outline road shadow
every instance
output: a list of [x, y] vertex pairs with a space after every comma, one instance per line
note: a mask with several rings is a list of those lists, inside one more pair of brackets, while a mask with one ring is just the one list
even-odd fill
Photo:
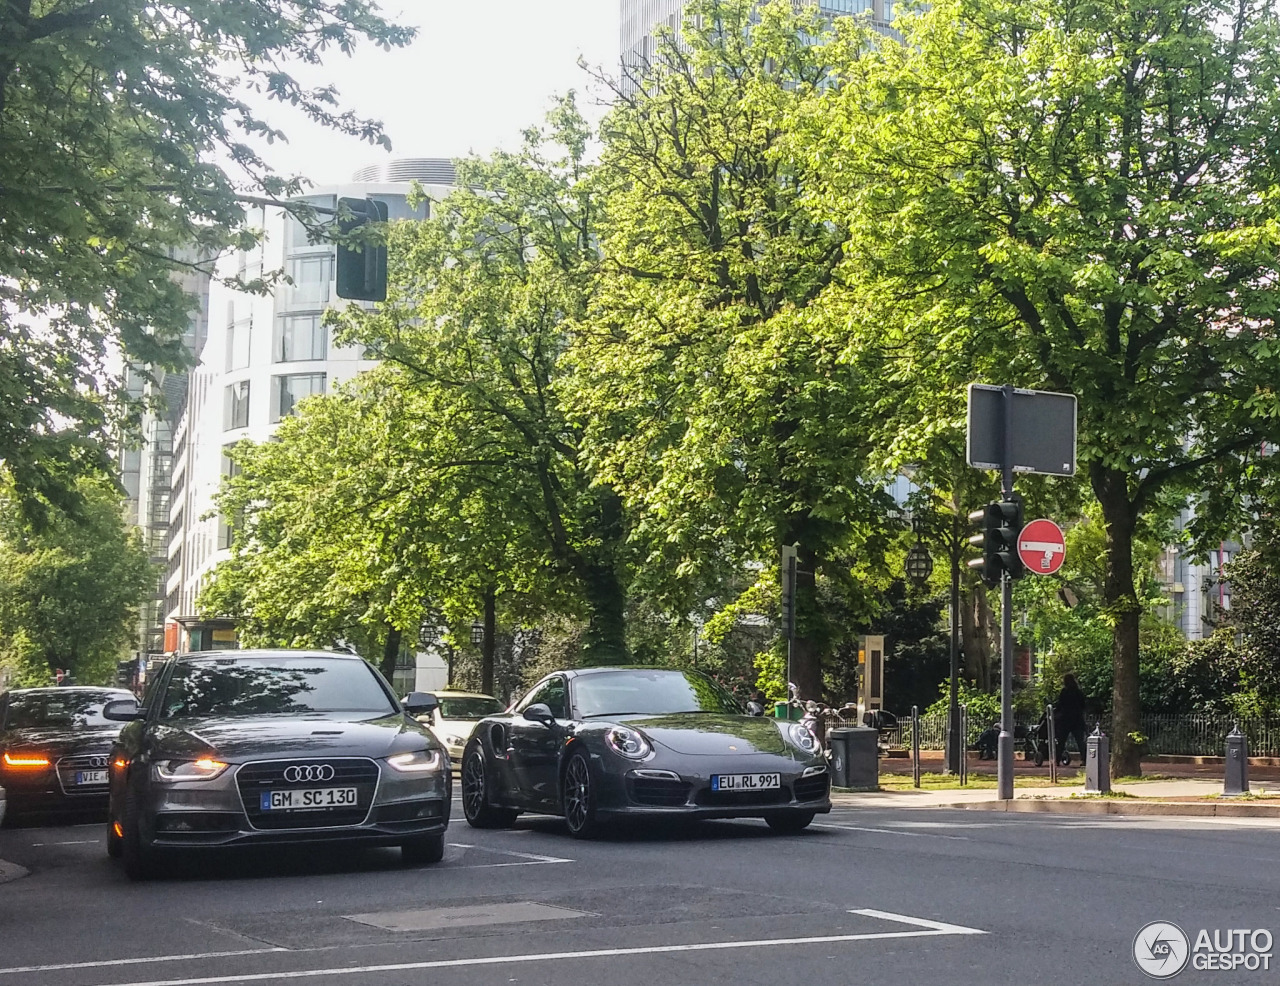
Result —
[[[774, 832], [760, 819], [713, 820], [661, 819], [646, 819], [615, 821], [602, 828], [599, 834], [586, 841], [599, 844], [646, 843], [658, 842], [681, 843], [693, 842], [772, 841], [799, 838], [823, 838], [826, 834], [820, 829], [809, 828], [799, 833], [782, 834]], [[552, 816], [527, 816], [519, 818], [513, 828], [534, 831], [563, 838], [567, 847], [576, 842], [568, 834], [563, 819]]]

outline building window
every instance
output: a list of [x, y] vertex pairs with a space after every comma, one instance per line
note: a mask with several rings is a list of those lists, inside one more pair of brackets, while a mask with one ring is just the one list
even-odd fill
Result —
[[284, 362], [325, 359], [327, 355], [327, 330], [319, 313], [285, 316], [280, 320], [275, 352], [275, 362]]
[[250, 387], [249, 381], [240, 381], [226, 387], [224, 403], [224, 430], [229, 430], [247, 427], [249, 419], [249, 409]]
[[226, 370], [230, 371], [244, 368], [249, 365], [250, 357], [250, 342], [252, 327], [252, 318], [229, 323], [227, 330], [226, 353]]
[[293, 302], [327, 304], [330, 300], [330, 288], [334, 273], [334, 256], [330, 252], [294, 258], [289, 264], [289, 274], [293, 284]]
[[235, 446], [231, 445], [225, 445], [222, 451], [222, 465], [221, 472], [224, 477], [233, 477], [242, 473], [242, 466], [232, 458], [229, 451]]
[[325, 393], [326, 385], [326, 375], [322, 373], [313, 374], [297, 374], [273, 377], [272, 422], [277, 422], [293, 413], [296, 404], [305, 397]]

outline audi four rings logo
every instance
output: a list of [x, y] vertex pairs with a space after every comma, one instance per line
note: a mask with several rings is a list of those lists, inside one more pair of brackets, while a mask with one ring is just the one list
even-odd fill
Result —
[[107, 767], [108, 759], [105, 755], [95, 755], [88, 758], [88, 766], [92, 768], [103, 768]]
[[307, 764], [305, 765], [293, 765], [286, 768], [283, 773], [284, 780], [290, 782], [308, 782], [333, 780], [335, 773], [334, 766], [327, 764]]

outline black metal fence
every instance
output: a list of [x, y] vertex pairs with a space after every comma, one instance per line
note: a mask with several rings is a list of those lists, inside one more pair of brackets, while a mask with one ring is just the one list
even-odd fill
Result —
[[[1208, 715], [1143, 715], [1138, 730], [1145, 738], [1145, 755], [1220, 756], [1224, 753], [1226, 736], [1236, 724], [1247, 737], [1249, 756], [1280, 757], [1280, 720], [1245, 719]], [[941, 750], [945, 748], [947, 717], [945, 713], [919, 716], [919, 747], [923, 750]], [[895, 725], [881, 731], [881, 743], [892, 747], [910, 749], [912, 745], [912, 719], [906, 714]], [[979, 736], [991, 723], [970, 718], [966, 748], [972, 748]], [[1110, 717], [1088, 719], [1088, 730], [1099, 724], [1105, 734], [1112, 734]], [[857, 725], [851, 721], [837, 720], [829, 723], [828, 728]]]

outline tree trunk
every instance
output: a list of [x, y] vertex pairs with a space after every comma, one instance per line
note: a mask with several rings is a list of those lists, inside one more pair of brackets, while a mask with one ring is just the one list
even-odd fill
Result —
[[1113, 620], [1113, 666], [1114, 680], [1112, 701], [1111, 770], [1113, 776], [1139, 776], [1141, 772], [1141, 748], [1136, 736], [1139, 730], [1141, 710], [1139, 690], [1139, 632], [1141, 609], [1134, 587], [1132, 547], [1136, 516], [1129, 494], [1126, 474], [1096, 464], [1091, 470], [1091, 482], [1102, 509], [1107, 535], [1107, 568], [1103, 593], [1105, 605]]
[[494, 657], [496, 645], [496, 589], [491, 586], [485, 590], [483, 601], [483, 615], [484, 631], [481, 652], [481, 691], [487, 695], [494, 695]]
[[588, 565], [583, 573], [584, 588], [590, 615], [584, 641], [584, 657], [589, 664], [628, 664], [630, 657], [626, 639], [625, 596], [622, 584], [615, 569], [607, 565]]
[[388, 682], [392, 682], [402, 642], [402, 631], [388, 624], [387, 635], [384, 642], [383, 653], [380, 666], [380, 670]]
[[992, 658], [991, 637], [992, 615], [985, 591], [971, 586], [963, 591], [961, 636], [966, 676], [974, 681], [978, 691], [987, 692], [992, 691]]

